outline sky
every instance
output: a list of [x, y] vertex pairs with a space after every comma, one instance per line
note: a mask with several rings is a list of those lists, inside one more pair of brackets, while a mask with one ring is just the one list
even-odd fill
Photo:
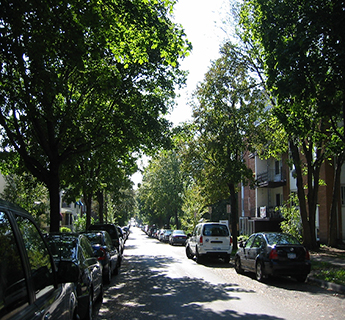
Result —
[[[168, 117], [167, 117], [175, 126], [182, 122], [189, 121], [192, 119], [192, 110], [188, 105], [188, 101], [191, 97], [192, 92], [196, 89], [197, 84], [202, 81], [211, 64], [211, 61], [216, 60], [219, 56], [219, 48], [226, 38], [226, 34], [221, 28], [223, 20], [227, 14], [226, 5], [230, 0], [179, 0], [175, 6], [173, 22], [181, 24], [187, 36], [187, 39], [192, 43], [193, 49], [189, 56], [181, 61], [181, 69], [189, 71], [186, 86], [177, 92], [180, 97], [176, 99], [177, 105]], [[137, 184], [141, 182], [141, 173], [138, 172], [131, 177], [136, 189]], [[144, 158], [141, 164], [140, 162], [139, 167], [143, 168], [148, 160]]]

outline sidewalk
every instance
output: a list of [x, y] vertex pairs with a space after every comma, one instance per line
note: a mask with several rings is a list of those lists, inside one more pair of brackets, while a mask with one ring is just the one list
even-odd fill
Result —
[[[345, 250], [341, 249], [325, 247], [321, 247], [319, 252], [313, 252], [310, 254], [311, 258], [311, 261], [327, 262], [335, 266], [341, 267], [345, 269]], [[308, 282], [314, 283], [322, 287], [332, 291], [344, 294], [345, 292], [345, 285], [342, 285], [322, 280], [313, 277], [313, 269], [307, 279]]]

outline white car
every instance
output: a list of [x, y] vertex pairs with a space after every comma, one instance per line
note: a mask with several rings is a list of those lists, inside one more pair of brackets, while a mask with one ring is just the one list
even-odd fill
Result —
[[230, 231], [227, 225], [222, 223], [213, 222], [199, 223], [195, 228], [192, 235], [191, 234], [186, 243], [186, 254], [189, 259], [196, 257], [196, 261], [199, 263], [204, 257], [209, 257], [222, 258], [225, 263], [229, 263], [232, 250], [232, 239]]

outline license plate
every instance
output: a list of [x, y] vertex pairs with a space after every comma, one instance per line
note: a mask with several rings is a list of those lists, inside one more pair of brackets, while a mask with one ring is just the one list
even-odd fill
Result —
[[296, 259], [296, 253], [288, 253], [287, 256], [289, 259]]

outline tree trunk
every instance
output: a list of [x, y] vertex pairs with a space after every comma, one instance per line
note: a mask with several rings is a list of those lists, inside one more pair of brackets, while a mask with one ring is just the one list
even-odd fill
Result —
[[178, 210], [176, 210], [175, 213], [175, 221], [176, 229], [179, 229], [180, 228], [179, 223], [178, 214]]
[[230, 197], [231, 201], [231, 206], [230, 221], [231, 233], [233, 240], [233, 248], [237, 250], [237, 246], [238, 228], [237, 229], [238, 222], [238, 195], [236, 191], [235, 186], [234, 184], [229, 184]]
[[47, 185], [49, 191], [50, 203], [50, 232], [59, 232], [60, 226], [61, 217], [60, 210], [60, 205], [59, 180], [58, 176], [52, 176], [49, 182], [49, 185]]
[[305, 196], [303, 179], [303, 175], [299, 150], [296, 144], [290, 139], [289, 142], [290, 149], [295, 167], [297, 179], [297, 193], [299, 201], [301, 220], [302, 220], [303, 234], [303, 244], [309, 249], [314, 250], [318, 248], [317, 243], [315, 235], [315, 219], [311, 220], [314, 221], [314, 226], [311, 226], [308, 213], [306, 200]]
[[337, 211], [339, 199], [340, 189], [340, 183], [342, 166], [344, 162], [345, 158], [345, 152], [342, 152], [337, 158], [335, 164], [335, 171], [333, 189], [332, 201], [331, 206], [329, 220], [328, 243], [329, 246], [333, 246], [333, 247], [337, 245]]
[[97, 194], [98, 206], [99, 204], [98, 208], [99, 222], [102, 223], [103, 223], [104, 219], [103, 220], [104, 214], [104, 202], [103, 191], [98, 191]]
[[91, 211], [92, 199], [92, 195], [93, 194], [84, 192], [84, 198], [86, 205], [86, 229], [87, 231], [91, 223]]

